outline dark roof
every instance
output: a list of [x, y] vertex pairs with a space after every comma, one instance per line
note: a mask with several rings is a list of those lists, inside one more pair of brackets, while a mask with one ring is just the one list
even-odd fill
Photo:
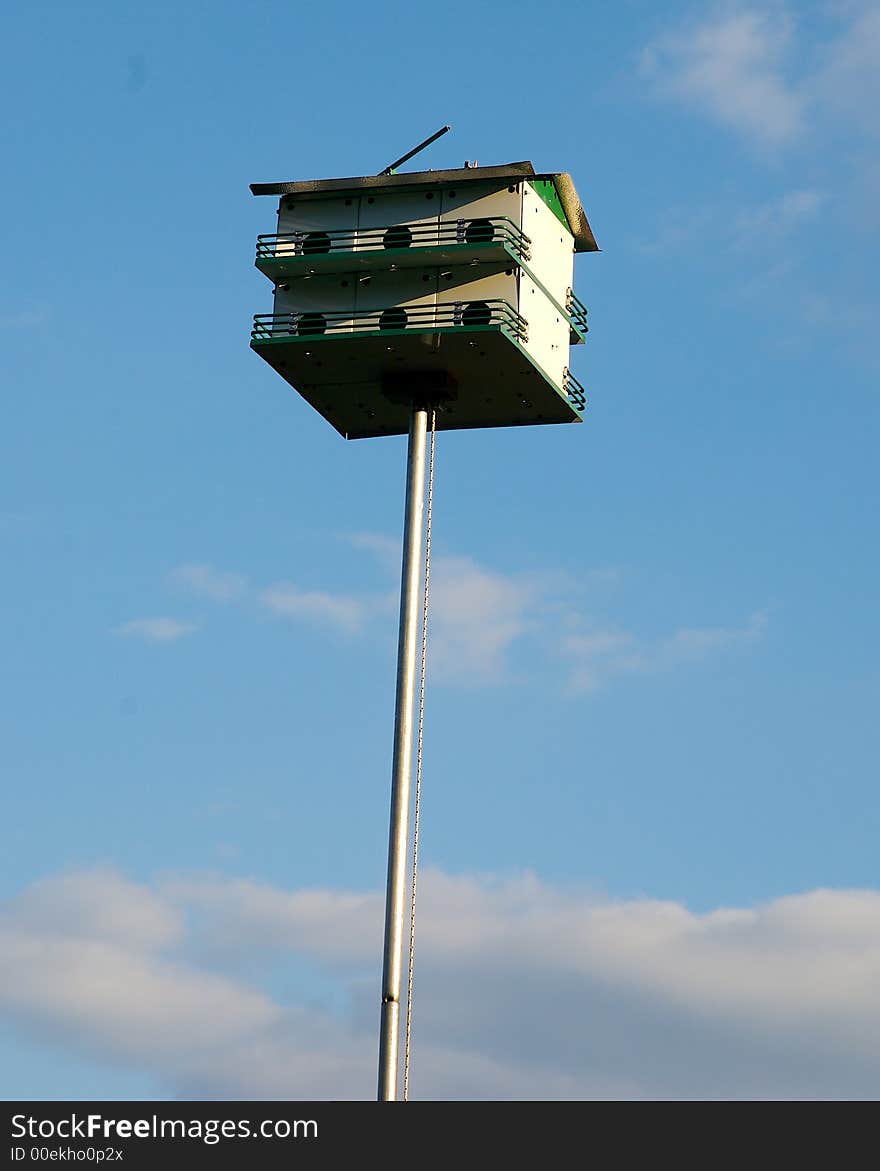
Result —
[[375, 191], [404, 190], [411, 187], [420, 188], [426, 185], [475, 182], [530, 178], [549, 180], [553, 182], [575, 240], [575, 252], [597, 251], [598, 247], [570, 175], [566, 173], [537, 174], [531, 162], [523, 161], [504, 165], [402, 173], [396, 174], [272, 183], [254, 183], [249, 186], [254, 195], [299, 195], [368, 190]]

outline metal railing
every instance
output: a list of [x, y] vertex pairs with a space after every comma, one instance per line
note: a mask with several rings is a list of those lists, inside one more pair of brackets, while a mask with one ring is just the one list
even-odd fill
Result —
[[587, 320], [588, 313], [587, 309], [574, 293], [572, 289], [568, 289], [566, 301], [566, 309], [572, 321], [577, 329], [582, 333], [588, 332], [589, 328]]
[[583, 386], [575, 377], [567, 367], [563, 374], [563, 389], [569, 400], [574, 407], [582, 412], [586, 407], [586, 392]]
[[508, 302], [501, 300], [490, 300], [407, 307], [392, 307], [356, 311], [334, 310], [255, 315], [251, 341], [262, 342], [284, 337], [317, 337], [326, 335], [357, 334], [392, 331], [422, 331], [451, 328], [497, 328], [523, 342], [528, 341], [528, 323]]
[[257, 260], [326, 255], [331, 253], [387, 250], [495, 243], [506, 245], [520, 260], [530, 259], [530, 239], [507, 217], [435, 221], [426, 224], [394, 225], [372, 228], [355, 228], [303, 231], [259, 235], [257, 239]]

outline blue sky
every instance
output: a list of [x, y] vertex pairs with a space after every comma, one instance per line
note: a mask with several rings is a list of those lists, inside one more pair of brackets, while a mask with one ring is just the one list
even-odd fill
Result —
[[[447, 4], [440, 22], [420, 7], [222, 3], [27, 5], [10, 13], [0, 55], [6, 119], [0, 350], [5, 398], [0, 487], [4, 644], [0, 692], [5, 811], [0, 999], [4, 1097], [373, 1096], [405, 443], [400, 439], [345, 443], [247, 347], [251, 314], [270, 311], [269, 284], [252, 266], [254, 237], [274, 227], [274, 200], [251, 197], [249, 182], [373, 173], [446, 121], [455, 128], [422, 158], [432, 168], [522, 160], [572, 174], [603, 252], [577, 258], [575, 291], [590, 308], [591, 334], [572, 362], [590, 397], [585, 425], [447, 434], [438, 438], [434, 595], [422, 841], [425, 880], [412, 1093], [426, 1097], [875, 1096], [880, 1055], [877, 836], [878, 571], [877, 124], [880, 13], [860, 1], [586, 5]], [[480, 976], [466, 1014], [448, 996], [462, 968]], [[536, 994], [566, 1018], [522, 1025]]]

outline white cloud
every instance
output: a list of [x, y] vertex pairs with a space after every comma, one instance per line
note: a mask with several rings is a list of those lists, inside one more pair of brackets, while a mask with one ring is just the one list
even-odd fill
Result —
[[256, 1028], [266, 1028], [281, 1012], [263, 993], [239, 987], [221, 975], [200, 972], [159, 953], [179, 936], [180, 913], [158, 895], [109, 872], [65, 876], [44, 881], [5, 908], [0, 920], [0, 1004], [11, 1018], [73, 1044], [78, 1049], [132, 1062], [135, 1066], [171, 1072], [179, 1055], [190, 1048], [205, 1060], [213, 1052], [245, 1040]]
[[201, 564], [187, 564], [179, 567], [172, 572], [171, 577], [172, 581], [185, 586], [194, 592], [220, 602], [230, 601], [243, 595], [248, 581], [240, 574], [220, 571], [209, 565]]
[[499, 682], [507, 676], [506, 655], [513, 643], [528, 630], [538, 593], [537, 587], [514, 576], [506, 576], [483, 567], [469, 557], [443, 556], [434, 559], [432, 567], [429, 629], [432, 678], [471, 683]]
[[[630, 673], [672, 669], [684, 663], [699, 661], [733, 643], [754, 640], [764, 627], [766, 616], [757, 614], [742, 628], [683, 628], [651, 643], [627, 631], [594, 628], [574, 599], [578, 588], [589, 593], [615, 583], [620, 575], [613, 569], [586, 570], [578, 583], [560, 575], [503, 574], [466, 556], [435, 554], [432, 559], [429, 619], [429, 681], [480, 687], [507, 682], [516, 676], [512, 652], [525, 647], [542, 663], [549, 655], [572, 663], [570, 685], [574, 690], [592, 691], [610, 678]], [[389, 571], [399, 565], [400, 545], [382, 535], [362, 533], [349, 538], [354, 545], [375, 554]], [[560, 640], [559, 629], [569, 630]]]
[[748, 272], [766, 273], [768, 264], [777, 264], [780, 256], [789, 254], [792, 236], [800, 244], [807, 227], [816, 221], [829, 201], [825, 192], [810, 188], [795, 188], [767, 200], [750, 204], [718, 203], [697, 208], [685, 206], [667, 209], [661, 212], [650, 236], [636, 241], [634, 246], [640, 253], [663, 256], [686, 249], [714, 259], [729, 273], [733, 263], [738, 267], [732, 271], [739, 271], [744, 261], [732, 251], [748, 251]]
[[218, 880], [215, 876], [175, 877], [163, 883], [162, 894], [176, 904], [197, 910], [200, 917], [200, 933], [210, 939], [211, 947], [227, 953], [249, 945], [264, 951], [305, 951], [331, 963], [357, 966], [368, 956], [381, 929], [384, 902], [378, 892], [356, 893], [313, 888], [289, 892], [249, 879]]
[[[717, 6], [715, 14], [695, 26], [659, 37], [641, 52], [642, 71], [663, 95], [677, 99], [737, 131], [756, 145], [777, 146], [793, 141], [807, 132], [838, 140], [848, 135], [875, 137], [879, 131], [875, 111], [880, 101], [880, 10], [874, 0], [854, 0], [830, 6], [827, 14], [840, 20], [839, 32], [817, 42], [818, 53], [811, 54], [806, 20], [798, 28], [789, 13], [802, 18], [796, 6], [754, 1]], [[789, 66], [796, 53], [803, 62], [815, 62], [794, 81]]]
[[[548, 657], [572, 664], [571, 687], [588, 692], [613, 676], [664, 669], [699, 660], [731, 643], [742, 640], [749, 631], [718, 628], [681, 629], [650, 644], [626, 631], [594, 628], [576, 600], [577, 591], [592, 595], [614, 584], [619, 576], [613, 568], [586, 570], [576, 582], [563, 575], [503, 573], [470, 557], [435, 552], [432, 558], [429, 622], [429, 674], [432, 682], [471, 686], [498, 685], [516, 678], [518, 668], [513, 653], [528, 651], [534, 664], [546, 665]], [[361, 532], [344, 537], [353, 547], [373, 555], [390, 584], [387, 592], [348, 593], [304, 589], [292, 582], [280, 582], [256, 592], [257, 603], [274, 615], [357, 635], [378, 619], [385, 636], [392, 638], [395, 627], [390, 619], [397, 611], [400, 543], [387, 535]], [[175, 569], [171, 579], [218, 601], [232, 600], [246, 591], [246, 577], [201, 564], [188, 564]], [[116, 633], [167, 642], [192, 632], [197, 627], [168, 618], [139, 619], [117, 628]], [[560, 640], [559, 629], [569, 630]]]
[[742, 627], [706, 627], [680, 628], [657, 644], [654, 659], [657, 665], [662, 666], [701, 661], [717, 650], [733, 645], [752, 642], [763, 634], [767, 626], [767, 615], [765, 611], [758, 611], [751, 615]]
[[75, 937], [99, 940], [138, 950], [160, 949], [176, 944], [184, 935], [184, 922], [180, 912], [155, 891], [128, 881], [112, 870], [94, 869], [63, 874], [32, 883], [15, 902], [13, 918], [20, 926], [50, 932], [61, 937]]
[[880, 10], [874, 1], [851, 5], [850, 18], [839, 34], [825, 49], [822, 56], [822, 66], [814, 82], [816, 107], [843, 118], [853, 127], [874, 137], [878, 134], [877, 108], [880, 104]]
[[634, 634], [613, 630], [574, 630], [563, 638], [562, 651], [573, 663], [570, 684], [575, 691], [592, 692], [613, 677], [633, 673], [641, 674], [670, 670], [683, 665], [698, 663], [732, 646], [752, 643], [762, 635], [767, 626], [767, 614], [763, 611], [755, 612], [741, 627], [683, 627], [666, 636], [653, 640], [640, 640]]
[[573, 691], [594, 692], [609, 678], [644, 668], [644, 660], [638, 649], [634, 635], [612, 630], [592, 630], [566, 635], [562, 643], [562, 653], [572, 661], [569, 685]]
[[812, 189], [797, 189], [786, 192], [774, 199], [754, 206], [741, 209], [734, 218], [731, 236], [732, 242], [741, 246], [752, 247], [757, 243], [765, 246], [800, 230], [817, 218], [827, 200], [823, 192]]
[[[434, 553], [431, 563], [429, 625], [430, 646], [429, 650], [431, 679], [435, 682], [451, 682], [475, 685], [501, 682], [510, 675], [506, 652], [530, 627], [530, 613], [541, 591], [539, 585], [514, 575], [505, 575], [480, 564], [470, 557]], [[353, 546], [373, 554], [387, 573], [396, 577], [400, 571], [401, 546], [399, 541], [377, 533], [355, 533], [348, 538]]]
[[784, 16], [751, 6], [731, 8], [685, 31], [658, 39], [643, 51], [642, 68], [663, 94], [682, 100], [762, 146], [780, 146], [799, 136], [804, 122], [805, 100], [801, 91], [787, 78], [784, 66], [791, 41], [791, 24]]
[[[732, 0], [692, 23], [657, 38], [642, 54], [643, 73], [658, 96], [679, 101], [687, 111], [738, 132], [752, 144], [765, 149], [797, 144], [803, 149], [785, 155], [789, 189], [750, 206], [726, 197], [705, 206], [684, 206], [661, 211], [648, 239], [635, 245], [642, 252], [666, 255], [670, 249], [687, 248], [714, 272], [722, 298], [761, 312], [761, 328], [769, 329], [773, 347], [794, 353], [816, 344], [816, 323], [826, 326], [821, 336], [823, 349], [845, 349], [872, 372], [877, 365], [875, 325], [878, 309], [872, 263], [874, 237], [880, 224], [880, 168], [877, 163], [878, 107], [880, 103], [880, 10], [874, 0], [835, 0], [809, 11], [783, 0]], [[838, 263], [817, 273], [815, 254], [820, 244]], [[776, 157], [774, 175], [782, 175]]]
[[263, 606], [278, 615], [322, 623], [347, 632], [354, 632], [362, 628], [367, 619], [370, 608], [367, 602], [362, 598], [319, 591], [304, 591], [291, 584], [279, 583], [260, 592], [259, 599]]
[[11, 330], [28, 329], [37, 327], [48, 321], [50, 315], [48, 309], [44, 306], [22, 310], [11, 313], [0, 313], [0, 329]]
[[369, 532], [358, 532], [347, 535], [347, 540], [354, 548], [366, 551], [374, 555], [382, 564], [386, 570], [400, 572], [402, 552], [402, 545], [401, 541], [381, 533]]
[[195, 624], [184, 622], [168, 617], [157, 617], [136, 619], [116, 627], [114, 632], [124, 637], [135, 637], [154, 642], [171, 642], [194, 632], [198, 628]]
[[[875, 1097], [880, 1071], [880, 891], [818, 890], [749, 907], [724, 907], [698, 914], [675, 902], [647, 899], [620, 901], [547, 885], [534, 876], [500, 879], [426, 872], [421, 887], [413, 1076], [414, 1096], [427, 1098], [750, 1097]], [[371, 1097], [374, 1084], [382, 910], [381, 894], [326, 890], [285, 891], [251, 880], [189, 875], [144, 887], [110, 871], [52, 877], [25, 891], [0, 909], [0, 1013], [12, 1023], [71, 1051], [150, 1072], [173, 1094], [195, 1097], [314, 1098]], [[256, 957], [272, 957], [272, 986], [289, 990], [280, 996], [229, 974]]]

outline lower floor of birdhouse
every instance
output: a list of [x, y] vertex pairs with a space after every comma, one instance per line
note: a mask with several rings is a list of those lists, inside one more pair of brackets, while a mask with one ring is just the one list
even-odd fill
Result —
[[[436, 430], [442, 430], [580, 422], [585, 404], [583, 388], [567, 371], [563, 388], [556, 385], [536, 363], [513, 332], [501, 326], [460, 325], [438, 330], [387, 329], [371, 333], [310, 333], [287, 331], [276, 322], [263, 320], [254, 330], [250, 346], [344, 437], [351, 439], [408, 433], [411, 401], [433, 401], [437, 403]], [[442, 384], [443, 393], [432, 390]]]

